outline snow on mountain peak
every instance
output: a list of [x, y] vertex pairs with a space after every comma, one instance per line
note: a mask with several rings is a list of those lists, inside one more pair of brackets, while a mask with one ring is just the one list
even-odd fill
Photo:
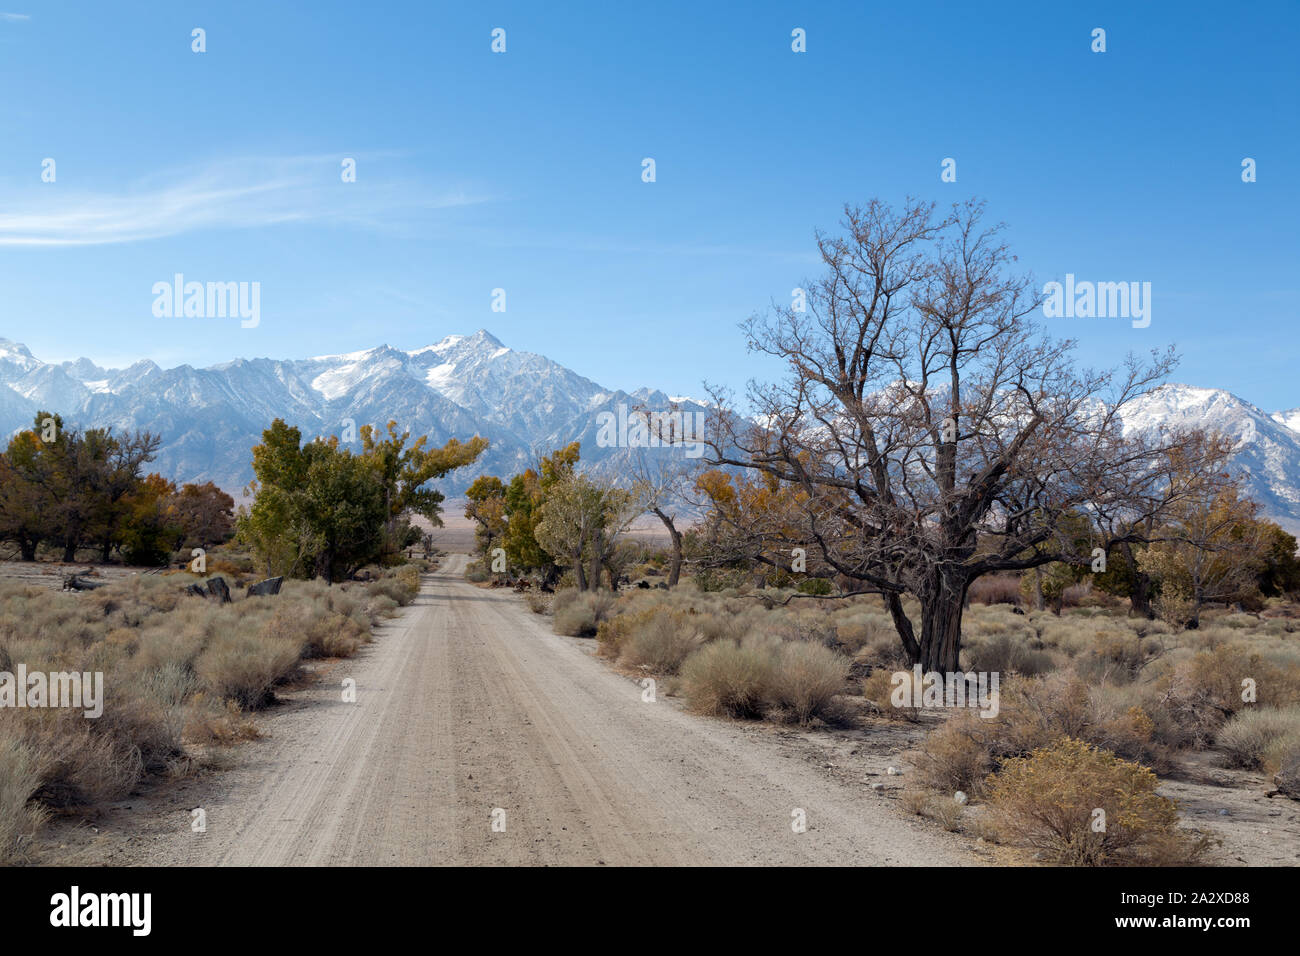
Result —
[[1300, 433], [1300, 407], [1276, 412], [1271, 416], [1272, 420], [1295, 432]]
[[[0, 432], [28, 426], [38, 409], [58, 411], [81, 427], [146, 428], [165, 437], [155, 468], [177, 481], [213, 480], [232, 490], [251, 478], [248, 450], [272, 418], [280, 417], [311, 434], [339, 434], [344, 422], [397, 422], [438, 442], [481, 434], [492, 443], [480, 464], [448, 479], [447, 490], [459, 490], [480, 473], [509, 475], [535, 463], [537, 456], [579, 439], [584, 466], [613, 477], [627, 468], [626, 450], [599, 446], [595, 420], [602, 411], [639, 405], [711, 403], [643, 388], [631, 393], [606, 388], [544, 356], [509, 348], [483, 328], [470, 335], [449, 335], [434, 344], [408, 352], [385, 346], [300, 360], [243, 359], [202, 369], [185, 366], [165, 370], [145, 359], [123, 370], [101, 369], [89, 360], [44, 364], [18, 343], [0, 338]], [[1165, 427], [1203, 427], [1231, 435], [1239, 445], [1233, 461], [1250, 474], [1250, 491], [1268, 513], [1291, 531], [1300, 531], [1300, 408], [1270, 415], [1224, 390], [1179, 384], [1164, 386], [1138, 398], [1124, 410], [1124, 430], [1129, 433]]]

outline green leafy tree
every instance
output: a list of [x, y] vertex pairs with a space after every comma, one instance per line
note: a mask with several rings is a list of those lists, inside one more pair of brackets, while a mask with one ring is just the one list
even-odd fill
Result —
[[546, 585], [553, 585], [562, 572], [554, 557], [536, 539], [535, 528], [541, 517], [540, 511], [551, 488], [572, 474], [579, 460], [580, 443], [574, 442], [545, 457], [540, 461], [538, 470], [528, 469], [512, 478], [504, 493], [504, 506], [506, 521], [504, 547], [509, 564], [520, 571], [537, 573]]
[[[628, 491], [583, 475], [570, 475], [552, 483], [539, 510], [540, 519], [535, 526], [536, 541], [554, 558], [574, 571], [578, 590], [583, 591], [600, 587], [601, 573], [616, 552], [619, 539], [643, 508], [635, 495]], [[615, 571], [610, 576], [612, 588], [617, 576]]]

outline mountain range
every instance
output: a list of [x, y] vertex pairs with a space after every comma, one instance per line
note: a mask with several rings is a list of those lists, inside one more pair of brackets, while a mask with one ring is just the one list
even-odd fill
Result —
[[440, 486], [445, 493], [459, 493], [481, 472], [507, 476], [535, 464], [539, 455], [580, 440], [584, 466], [599, 473], [623, 472], [638, 452], [624, 447], [604, 447], [597, 439], [603, 412], [626, 420], [634, 408], [704, 414], [704, 404], [645, 388], [632, 392], [608, 389], [540, 355], [509, 349], [485, 330], [469, 336], [450, 335], [433, 345], [406, 352], [383, 345], [364, 351], [296, 360], [242, 359], [204, 369], [185, 365], [165, 370], [147, 359], [123, 369], [105, 369], [86, 359], [55, 364], [39, 361], [25, 346], [0, 337], [0, 433], [5, 435], [30, 426], [37, 410], [59, 412], [68, 424], [125, 431], [143, 429], [162, 435], [164, 443], [152, 468], [176, 482], [213, 481], [237, 497], [252, 476], [250, 450], [276, 416], [301, 429], [304, 437], [353, 434], [364, 424], [384, 425], [391, 420], [436, 444], [483, 435], [491, 446], [475, 466], [450, 475]]
[[[85, 358], [57, 364], [42, 362], [21, 344], [0, 337], [0, 434], [30, 426], [37, 410], [55, 411], [76, 426], [151, 430], [165, 439], [153, 469], [178, 482], [211, 480], [237, 496], [252, 477], [250, 450], [272, 419], [279, 417], [302, 429], [305, 439], [320, 434], [343, 434], [348, 426], [393, 421], [438, 443], [482, 434], [492, 445], [477, 465], [448, 477], [441, 486], [446, 494], [460, 493], [480, 472], [506, 476], [536, 463], [537, 457], [574, 440], [581, 441], [584, 466], [599, 473], [624, 473], [638, 451], [596, 441], [603, 414], [638, 408], [706, 414], [706, 404], [646, 387], [631, 392], [609, 389], [543, 356], [509, 348], [483, 329], [469, 336], [452, 335], [423, 348], [407, 352], [383, 345], [364, 351], [294, 360], [242, 359], [206, 368], [183, 365], [166, 370], [146, 359], [123, 369], [106, 369]], [[1140, 397], [1124, 413], [1125, 431], [1196, 425], [1229, 434], [1238, 442], [1234, 462], [1249, 473], [1249, 490], [1266, 514], [1294, 533], [1300, 532], [1300, 407], [1270, 414], [1225, 390], [1171, 383]]]

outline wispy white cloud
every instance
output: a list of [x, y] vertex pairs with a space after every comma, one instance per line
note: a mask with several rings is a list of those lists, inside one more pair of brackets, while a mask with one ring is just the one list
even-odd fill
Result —
[[69, 246], [135, 242], [212, 229], [252, 229], [292, 223], [334, 223], [378, 230], [401, 228], [431, 211], [486, 202], [489, 197], [461, 189], [435, 190], [423, 184], [366, 181], [364, 164], [357, 183], [341, 182], [339, 156], [229, 159], [200, 169], [159, 175], [119, 192], [85, 192], [56, 182], [35, 185], [25, 199], [9, 201], [0, 216], [0, 246]]
[[28, 21], [31, 19], [30, 15], [17, 13], [0, 12], [0, 20], [10, 22], [19, 22]]

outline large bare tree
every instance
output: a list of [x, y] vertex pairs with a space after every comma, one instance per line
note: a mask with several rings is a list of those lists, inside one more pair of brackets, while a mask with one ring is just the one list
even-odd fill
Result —
[[[825, 274], [806, 289], [806, 303], [776, 308], [745, 323], [750, 349], [780, 358], [788, 372], [780, 383], [750, 383], [746, 410], [725, 389], [710, 389], [718, 409], [708, 443], [710, 464], [756, 470], [795, 490], [802, 517], [794, 545], [810, 548], [833, 570], [881, 590], [908, 658], [932, 670], [957, 670], [964, 600], [970, 583], [985, 573], [1029, 569], [1052, 561], [1091, 562], [1094, 552], [1078, 542], [1078, 515], [1093, 515], [1098, 540], [1083, 542], [1106, 551], [1152, 527], [1177, 491], [1164, 482], [1162, 464], [1186, 439], [1180, 435], [1124, 437], [1121, 416], [1128, 403], [1161, 380], [1176, 362], [1171, 350], [1106, 371], [1081, 370], [1072, 363], [1073, 341], [1049, 338], [1031, 318], [1043, 301], [1029, 277], [1017, 274], [999, 226], [982, 225], [983, 203], [967, 202], [938, 215], [934, 204], [908, 201], [900, 210], [874, 200], [863, 207], [846, 207], [842, 234], [816, 234]], [[920, 601], [919, 627], [904, 609], [905, 594]]]

